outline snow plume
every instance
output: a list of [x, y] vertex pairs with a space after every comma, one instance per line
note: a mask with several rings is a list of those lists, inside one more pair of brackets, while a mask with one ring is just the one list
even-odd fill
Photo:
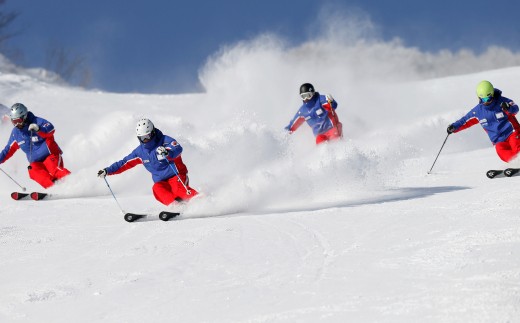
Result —
[[[95, 177], [97, 170], [121, 159], [137, 145], [134, 124], [141, 117], [148, 117], [165, 133], [174, 136], [184, 148], [183, 158], [189, 168], [191, 184], [207, 196], [189, 205], [197, 212], [263, 212], [268, 209], [298, 210], [304, 207], [335, 206], [394, 184], [394, 174], [401, 173], [403, 159], [422, 158], [417, 171], [426, 172], [446, 135], [445, 128], [475, 103], [474, 86], [482, 79], [489, 79], [508, 94], [515, 87], [505, 88], [518, 70], [429, 79], [436, 76], [473, 71], [505, 61], [512, 63], [518, 61], [518, 55], [495, 47], [480, 55], [463, 51], [456, 53], [445, 51], [434, 54], [407, 47], [400, 40], [383, 41], [378, 35], [377, 27], [363, 14], [347, 15], [337, 11], [331, 19], [319, 19], [322, 24], [310, 27], [308, 41], [295, 45], [271, 33], [224, 47], [209, 59], [199, 74], [206, 93], [178, 95], [120, 95], [47, 85], [9, 74], [0, 75], [1, 94], [9, 105], [17, 101], [25, 102], [35, 113], [51, 120], [57, 128], [56, 137], [63, 150], [66, 164], [73, 172], [72, 178], [53, 189], [77, 196], [107, 194], [106, 186]], [[303, 82], [312, 82], [321, 93], [331, 93], [339, 103], [338, 114], [344, 126], [345, 141], [316, 146], [310, 129], [305, 125], [291, 136], [283, 130], [301, 103], [297, 90]], [[146, 195], [153, 204], [150, 176], [143, 168], [108, 178], [120, 195]], [[480, 149], [491, 146], [484, 133], [451, 138], [445, 152]], [[8, 171], [16, 171], [17, 164], [8, 164]], [[325, 10], [321, 17], [331, 17]], [[22, 156], [15, 156], [25, 165]], [[27, 175], [22, 170], [18, 176]]]
[[492, 46], [482, 53], [476, 53], [467, 49], [457, 51], [443, 50], [433, 53], [407, 46], [397, 37], [390, 40], [381, 39], [379, 30], [367, 14], [359, 10], [349, 11], [332, 7], [326, 7], [321, 12], [317, 21], [310, 25], [308, 40], [298, 44], [292, 44], [287, 40], [275, 34], [264, 34], [252, 39], [226, 46], [210, 58], [200, 73], [200, 79], [207, 92], [222, 91], [222, 87], [242, 92], [256, 91], [260, 88], [268, 90], [273, 88], [282, 93], [286, 88], [294, 92], [295, 84], [299, 84], [305, 79], [314, 81], [328, 87], [347, 88], [356, 88], [355, 84], [360, 83], [411, 81], [471, 73], [500, 68], [520, 65], [520, 54], [505, 48]]
[[[232, 129], [229, 139], [218, 147], [228, 154], [238, 154], [242, 157], [230, 160], [229, 170], [238, 177], [236, 181], [229, 181], [223, 186], [238, 187], [242, 195], [249, 190], [251, 196], [266, 198], [272, 192], [272, 201], [282, 197], [286, 200], [299, 194], [284, 185], [307, 187], [307, 197], [325, 187], [349, 197], [356, 189], [345, 191], [345, 187], [363, 186], [366, 191], [392, 182], [390, 174], [399, 173], [402, 159], [413, 157], [427, 158], [420, 167], [426, 172], [446, 135], [446, 127], [475, 105], [475, 85], [484, 78], [495, 82], [500, 89], [508, 84], [499, 82], [503, 73], [479, 73], [459, 78], [457, 74], [475, 73], [498, 67], [520, 64], [520, 55], [504, 48], [492, 47], [480, 54], [465, 50], [454, 52], [447, 50], [431, 53], [407, 46], [398, 38], [386, 41], [380, 38], [378, 29], [367, 16], [359, 12], [350, 14], [337, 10], [323, 9], [319, 21], [310, 28], [308, 41], [294, 45], [284, 38], [268, 33], [224, 47], [209, 59], [200, 72], [200, 79], [206, 91], [199, 105], [213, 129], [213, 135], [222, 134], [223, 127]], [[303, 82], [312, 82], [321, 93], [331, 93], [339, 103], [338, 113], [344, 125], [346, 141], [325, 147], [315, 147], [309, 129], [305, 125], [288, 140], [281, 131], [301, 104], [297, 90]], [[484, 132], [477, 127], [451, 140], [445, 152], [470, 150], [491, 147]], [[239, 171], [245, 155], [255, 157], [255, 163], [246, 165], [244, 172]], [[234, 126], [235, 122], [245, 128], [261, 128], [263, 132], [240, 131]], [[308, 171], [315, 167], [321, 169], [315, 173]], [[224, 189], [219, 192], [226, 196], [229, 192]], [[341, 166], [334, 163], [342, 159]], [[514, 97], [515, 93], [505, 92]], [[255, 147], [260, 147], [261, 155]]]

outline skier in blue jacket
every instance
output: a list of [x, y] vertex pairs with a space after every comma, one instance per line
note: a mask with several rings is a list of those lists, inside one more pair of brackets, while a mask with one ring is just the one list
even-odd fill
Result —
[[64, 167], [61, 150], [54, 138], [55, 127], [48, 121], [35, 115], [27, 109], [25, 105], [21, 103], [16, 103], [11, 107], [10, 114], [10, 118], [14, 127], [9, 138], [7, 145], [0, 153], [0, 164], [6, 162], [19, 148], [25, 153], [30, 164], [28, 168], [30, 178], [39, 183], [42, 187], [47, 188], [51, 186], [58, 180], [70, 174], [70, 171]]
[[480, 102], [462, 118], [447, 127], [447, 131], [449, 134], [458, 132], [479, 123], [487, 133], [496, 150], [497, 154], [503, 161], [508, 162], [515, 158], [520, 151], [520, 125], [515, 116], [519, 111], [518, 105], [512, 100], [506, 97], [502, 96], [502, 92], [494, 87], [489, 81], [481, 81], [477, 87], [477, 96]]
[[285, 129], [291, 133], [295, 131], [306, 121], [311, 128], [316, 139], [316, 144], [331, 140], [342, 138], [342, 125], [338, 118], [336, 111], [337, 103], [330, 94], [326, 95], [320, 95], [320, 93], [315, 91], [314, 86], [309, 83], [305, 83], [300, 86], [300, 95], [303, 101], [303, 103], [289, 124]]
[[179, 202], [188, 200], [199, 193], [189, 186], [188, 172], [187, 168], [183, 162], [181, 156], [183, 149], [179, 143], [173, 138], [164, 134], [158, 129], [154, 125], [149, 119], [141, 119], [137, 124], [136, 132], [140, 145], [124, 158], [103, 169], [98, 171], [98, 176], [103, 178], [107, 175], [113, 175], [121, 173], [137, 165], [142, 164], [151, 173], [154, 184], [152, 188], [153, 193], [156, 199], [165, 205], [168, 205], [176, 201]]

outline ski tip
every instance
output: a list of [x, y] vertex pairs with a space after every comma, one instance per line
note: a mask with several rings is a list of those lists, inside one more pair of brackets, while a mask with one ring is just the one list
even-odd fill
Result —
[[32, 192], [30, 195], [31, 199], [36, 200], [41, 200], [47, 197], [49, 195], [46, 193]]
[[173, 212], [161, 211], [159, 215], [160, 220], [164, 221], [168, 221], [173, 218], [181, 214], [177, 212]]
[[124, 220], [127, 222], [133, 222], [139, 219], [144, 217], [144, 215], [130, 213], [126, 213], [124, 216]]
[[15, 200], [19, 200], [24, 198], [28, 196], [30, 194], [17, 192], [12, 192], [11, 194], [11, 198]]
[[498, 176], [499, 175], [500, 175], [504, 172], [501, 170], [489, 170], [486, 172], [486, 176], [491, 179], [492, 179]]
[[504, 170], [504, 175], [508, 177], [511, 177], [515, 175], [520, 172], [520, 168], [508, 168]]

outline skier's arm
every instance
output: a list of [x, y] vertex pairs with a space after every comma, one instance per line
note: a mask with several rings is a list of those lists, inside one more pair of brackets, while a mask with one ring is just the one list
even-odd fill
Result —
[[506, 114], [509, 115], [515, 115], [519, 112], [519, 108], [517, 104], [513, 101], [509, 99], [505, 98], [506, 99], [505, 101], [501, 103], [501, 107]]
[[108, 167], [106, 169], [107, 175], [112, 175], [119, 174], [140, 164], [142, 164], [142, 161], [140, 157], [138, 157], [134, 149], [134, 151], [127, 156], [121, 160], [114, 163]]
[[19, 149], [19, 146], [13, 135], [11, 135], [9, 140], [7, 144], [0, 154], [0, 164], [4, 163], [6, 161], [11, 157], [13, 156], [15, 152]]
[[322, 106], [325, 110], [329, 111], [332, 111], [337, 109], [338, 104], [332, 96], [333, 95], [327, 94], [326, 96], [325, 94], [326, 102], [322, 104]]
[[37, 134], [41, 137], [46, 139], [51, 138], [53, 138], [55, 130], [53, 125], [49, 122], [46, 122], [46, 121], [40, 125], [38, 123], [39, 129], [37, 132]]
[[172, 160], [179, 156], [182, 153], [183, 149], [181, 145], [173, 138], [165, 136], [165, 141], [163, 145], [166, 149], [168, 153], [167, 159]]
[[454, 133], [461, 131], [479, 123], [478, 119], [473, 112], [473, 108], [472, 110], [468, 112], [465, 116], [460, 119], [452, 124], [454, 128]]
[[305, 122], [305, 118], [304, 117], [300, 115], [300, 111], [299, 110], [290, 122], [289, 125], [284, 128], [291, 133], [295, 131]]
[[30, 131], [34, 131], [37, 135], [45, 139], [53, 139], [55, 128], [54, 130], [54, 126], [51, 123], [44, 119], [40, 118], [36, 118], [34, 122], [29, 125], [29, 129]]

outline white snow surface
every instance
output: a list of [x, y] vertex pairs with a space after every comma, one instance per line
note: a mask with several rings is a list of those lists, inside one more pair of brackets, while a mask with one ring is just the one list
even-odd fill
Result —
[[[450, 136], [431, 174], [427, 174], [446, 135], [446, 127], [475, 105], [475, 84], [487, 78], [511, 98], [520, 98], [520, 66], [434, 78], [409, 62], [416, 53], [397, 44], [364, 44], [324, 51], [322, 44], [308, 43], [291, 49], [267, 36], [228, 48], [212, 57], [199, 73], [206, 93], [173, 95], [116, 94], [69, 87], [25, 73], [6, 71], [0, 73], [0, 99], [7, 105], [22, 101], [32, 112], [53, 122], [66, 166], [74, 173], [49, 190], [57, 198], [43, 201], [12, 201], [8, 194], [19, 189], [6, 175], [0, 174], [0, 306], [0, 322], [520, 322], [520, 177], [489, 180], [484, 173], [489, 169], [509, 166], [499, 160], [485, 133], [478, 127]], [[191, 185], [203, 194], [184, 207], [164, 207], [152, 197], [152, 179], [142, 166], [107, 178], [124, 211], [154, 214], [141, 222], [128, 223], [97, 171], [126, 156], [137, 144], [134, 125], [140, 117], [150, 118], [159, 129], [177, 139], [184, 148], [183, 158], [188, 167]], [[338, 113], [344, 125], [344, 141], [316, 146], [309, 128], [305, 125], [291, 136], [282, 131], [299, 106], [298, 87], [303, 82], [313, 82], [317, 89], [333, 95], [339, 103]], [[31, 191], [42, 189], [28, 178], [24, 153], [20, 152], [0, 167]], [[156, 218], [159, 210], [182, 210], [182, 216], [166, 223]], [[6, 142], [12, 125], [0, 125], [0, 136]], [[460, 59], [443, 57], [444, 66]], [[378, 52], [395, 53], [382, 60]]]

